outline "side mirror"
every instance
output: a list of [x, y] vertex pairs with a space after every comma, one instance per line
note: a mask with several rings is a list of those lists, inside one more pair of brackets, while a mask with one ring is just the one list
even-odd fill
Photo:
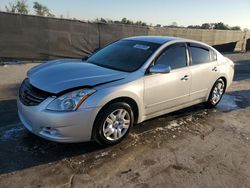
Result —
[[170, 73], [171, 69], [170, 66], [162, 64], [157, 64], [155, 65], [151, 67], [150, 66], [149, 72], [152, 73]]
[[87, 59], [95, 53], [97, 52], [102, 48], [97, 48], [95, 49], [91, 52], [92, 53], [88, 55], [83, 57], [82, 60], [83, 61], [89, 60]]
[[92, 54], [95, 53], [101, 49], [102, 48], [97, 48], [93, 50], [92, 53]]
[[82, 59], [82, 61], [86, 61], [89, 57], [88, 54], [86, 57], [85, 55]]

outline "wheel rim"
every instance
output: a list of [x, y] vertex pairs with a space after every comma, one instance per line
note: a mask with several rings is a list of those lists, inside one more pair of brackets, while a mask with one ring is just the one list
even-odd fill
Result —
[[224, 92], [224, 82], [218, 82], [214, 88], [214, 91], [213, 89], [211, 100], [212, 104], [217, 104], [220, 100]]
[[111, 141], [115, 141], [118, 140], [124, 136], [128, 130], [130, 125], [131, 119], [130, 115], [128, 111], [124, 109], [118, 109], [109, 114], [105, 121], [104, 120], [103, 129], [104, 137], [109, 140]]

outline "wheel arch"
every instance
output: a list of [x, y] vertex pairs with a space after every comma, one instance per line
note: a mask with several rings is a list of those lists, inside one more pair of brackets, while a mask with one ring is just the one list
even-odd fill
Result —
[[[128, 104], [132, 108], [134, 115], [134, 123], [136, 124], [138, 122], [139, 114], [139, 107], [135, 100], [130, 97], [124, 96], [123, 97], [119, 97], [115, 98], [108, 102], [100, 109], [95, 118], [93, 126], [94, 124], [95, 126], [97, 119], [97, 118], [102, 111], [104, 110], [110, 105], [117, 102], [124, 102]], [[93, 139], [95, 129], [94, 125], [92, 129], [91, 138]]]
[[227, 87], [227, 80], [225, 76], [220, 76], [222, 77], [219, 77], [216, 81], [220, 79], [222, 79], [224, 81], [225, 85], [225, 91]]
[[227, 87], [227, 80], [226, 76], [222, 75], [216, 79], [212, 86], [208, 91], [207, 93], [206, 102], [208, 100], [212, 90], [216, 82], [220, 79], [222, 79], [224, 81], [225, 85], [224, 93], [226, 91]]

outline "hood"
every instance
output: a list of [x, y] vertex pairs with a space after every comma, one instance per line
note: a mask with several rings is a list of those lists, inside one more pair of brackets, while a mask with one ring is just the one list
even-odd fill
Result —
[[84, 62], [80, 60], [67, 60], [57, 60], [42, 64], [35, 67], [29, 70], [27, 74], [30, 82], [33, 86], [39, 89], [52, 93], [56, 94], [68, 89], [79, 87], [91, 87], [113, 81], [122, 79], [126, 77], [128, 73], [123, 72], [101, 67], [90, 63]]

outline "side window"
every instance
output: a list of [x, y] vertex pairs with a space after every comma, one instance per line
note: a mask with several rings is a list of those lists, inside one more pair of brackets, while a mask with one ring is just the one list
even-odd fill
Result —
[[217, 59], [217, 53], [213, 50], [211, 50], [211, 61], [216, 61]]
[[169, 47], [162, 53], [156, 61], [155, 63], [158, 64], [164, 64], [168, 65], [173, 69], [181, 68], [187, 66], [187, 65], [186, 46], [183, 44], [177, 44]]
[[209, 62], [211, 61], [210, 57], [210, 53], [209, 49], [204, 48], [196, 46], [190, 46], [190, 48], [189, 48], [191, 53], [192, 61], [192, 65], [195, 65]]

